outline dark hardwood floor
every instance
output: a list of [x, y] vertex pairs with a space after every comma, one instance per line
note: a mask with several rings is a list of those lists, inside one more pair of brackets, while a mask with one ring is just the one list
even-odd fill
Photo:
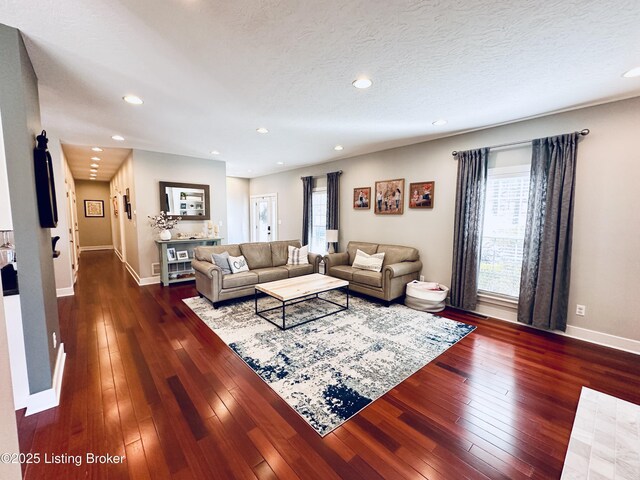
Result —
[[[112, 252], [83, 252], [75, 297], [60, 298], [61, 335], [68, 352], [60, 407], [27, 417], [18, 411], [21, 452], [82, 455], [82, 465], [41, 463], [22, 466], [26, 479], [118, 478], [143, 479], [275, 478], [292, 479], [490, 479], [559, 478], [582, 385], [640, 404], [640, 357], [527, 328], [447, 310], [441, 315], [478, 326], [477, 330], [326, 437], [321, 438], [180, 301], [196, 294], [195, 285], [138, 287]], [[127, 456], [123, 464], [85, 464], [85, 452]]]

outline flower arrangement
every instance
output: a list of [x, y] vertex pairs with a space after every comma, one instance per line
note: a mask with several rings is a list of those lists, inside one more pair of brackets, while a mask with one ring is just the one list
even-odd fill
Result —
[[151, 227], [160, 230], [170, 230], [174, 228], [183, 217], [170, 217], [162, 210], [159, 215], [153, 216], [148, 216]]

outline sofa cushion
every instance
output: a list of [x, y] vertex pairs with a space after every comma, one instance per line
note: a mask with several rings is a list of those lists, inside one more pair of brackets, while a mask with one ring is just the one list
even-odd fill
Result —
[[257, 243], [248, 243], [240, 244], [240, 248], [251, 270], [262, 268], [272, 267], [272, 262], [271, 245], [267, 242], [261, 242]]
[[286, 265], [283, 267], [287, 269], [289, 278], [305, 275], [313, 273], [314, 267], [312, 264], [307, 264], [305, 265]]
[[411, 247], [392, 245], [379, 245], [377, 252], [380, 253], [385, 253], [385, 259], [384, 257], [383, 267], [387, 265], [409, 261], [415, 261], [419, 260], [419, 253], [417, 249]]
[[378, 253], [370, 255], [365, 253], [358, 249], [356, 253], [356, 256], [352, 266], [355, 268], [376, 272], [380, 272], [382, 270], [382, 266], [385, 255], [385, 253]]
[[232, 273], [229, 261], [230, 255], [226, 251], [219, 254], [213, 253], [211, 256], [212, 262], [216, 265], [221, 269], [223, 274], [228, 274]]
[[273, 267], [282, 266], [287, 263], [288, 255], [288, 247], [291, 246], [298, 248], [300, 248], [301, 244], [299, 240], [288, 240], [286, 241], [279, 241], [271, 242], [271, 246], [272, 264]]
[[222, 284], [223, 288], [232, 288], [237, 287], [250, 286], [258, 283], [258, 276], [255, 272], [248, 271], [234, 274], [224, 275], [222, 279]]
[[244, 272], [249, 270], [246, 260], [244, 256], [234, 257], [230, 255], [228, 261], [232, 273], [239, 273]]
[[309, 263], [309, 258], [308, 245], [298, 248], [291, 246], [288, 247], [288, 254], [287, 265], [303, 265]]
[[288, 273], [287, 269], [281, 266], [282, 267], [270, 267], [251, 270], [258, 275], [258, 279], [259, 283], [264, 283], [284, 279], [288, 278]]
[[358, 249], [368, 254], [373, 254], [377, 253], [378, 248], [378, 244], [371, 243], [365, 242], [350, 242], [347, 246], [347, 252], [349, 255], [349, 265], [352, 265], [355, 259], [356, 253]]
[[352, 282], [366, 285], [376, 287], [382, 287], [382, 273], [378, 272], [363, 270], [354, 270], [352, 277]]
[[353, 277], [353, 273], [358, 270], [350, 266], [344, 265], [339, 265], [337, 266], [331, 267], [329, 271], [329, 275], [338, 278], [351, 281]]
[[201, 246], [194, 248], [194, 254], [196, 259], [202, 261], [206, 261], [211, 262], [211, 256], [213, 253], [220, 254], [224, 252], [228, 252], [230, 256], [238, 256], [242, 255], [239, 245], [235, 244], [228, 245]]

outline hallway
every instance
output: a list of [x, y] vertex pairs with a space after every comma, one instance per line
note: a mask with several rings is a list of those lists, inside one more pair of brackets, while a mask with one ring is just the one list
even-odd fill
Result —
[[[442, 315], [479, 326], [476, 331], [333, 432], [322, 439], [180, 301], [196, 295], [195, 285], [138, 287], [112, 251], [83, 252], [75, 296], [59, 299], [61, 330], [67, 356], [60, 407], [28, 417], [18, 412], [21, 451], [57, 457], [67, 463], [22, 465], [27, 479], [118, 478], [144, 479], [269, 478], [365, 479], [386, 478], [505, 478], [559, 478], [582, 384], [640, 404], [640, 362], [637, 356], [521, 327], [446, 310]], [[125, 456], [123, 463], [87, 464], [86, 454]], [[79, 467], [73, 462], [75, 456], [82, 458]]]

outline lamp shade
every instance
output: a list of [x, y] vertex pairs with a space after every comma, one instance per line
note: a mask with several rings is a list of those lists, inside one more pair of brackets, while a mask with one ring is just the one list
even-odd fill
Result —
[[338, 242], [338, 230], [326, 230], [326, 241], [329, 243], [333, 243]]

